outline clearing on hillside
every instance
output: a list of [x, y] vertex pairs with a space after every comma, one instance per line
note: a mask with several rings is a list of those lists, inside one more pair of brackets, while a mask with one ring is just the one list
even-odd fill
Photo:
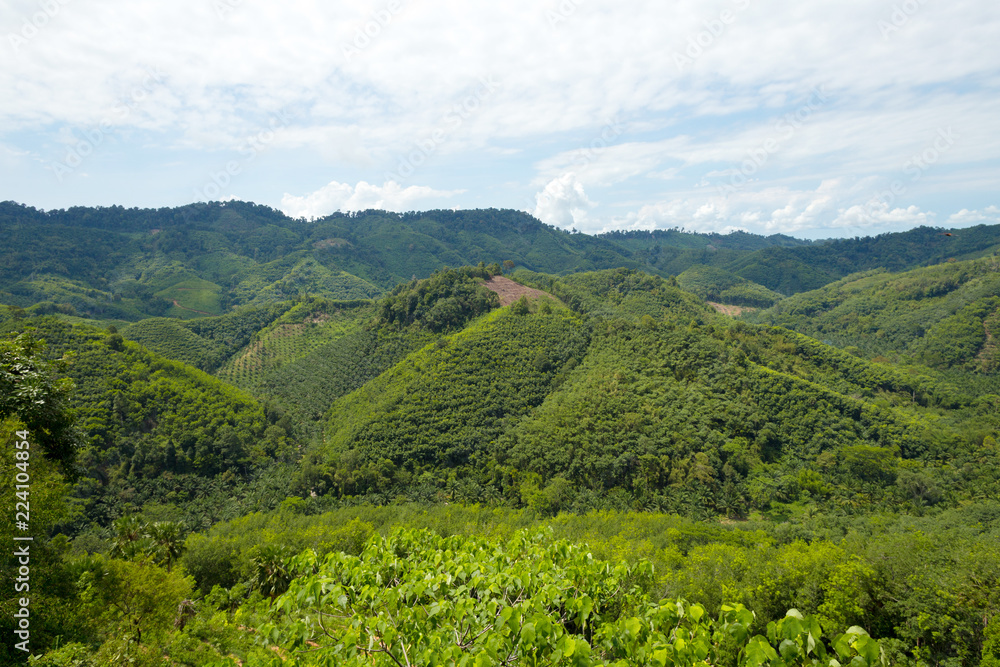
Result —
[[508, 278], [503, 276], [495, 276], [484, 282], [484, 286], [498, 295], [502, 306], [507, 306], [518, 300], [523, 294], [531, 298], [539, 298], [543, 297], [554, 298], [548, 293], [519, 284]]
[[757, 308], [729, 305], [708, 301], [707, 303], [719, 312], [730, 317], [738, 317], [744, 312], [754, 312], [760, 309]]

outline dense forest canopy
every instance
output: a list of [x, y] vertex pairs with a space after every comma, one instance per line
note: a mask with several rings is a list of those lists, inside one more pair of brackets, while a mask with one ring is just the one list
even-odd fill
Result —
[[[897, 271], [988, 254], [1000, 247], [1000, 226], [981, 226], [950, 232], [926, 227], [874, 237], [807, 242], [780, 235], [765, 237], [738, 231], [725, 235], [663, 230], [648, 232], [612, 232], [596, 236], [570, 233], [544, 224], [524, 212], [497, 209], [395, 213], [374, 210], [335, 214], [311, 221], [290, 218], [270, 207], [236, 201], [156, 209], [105, 207], [42, 211], [12, 202], [0, 202], [0, 251], [7, 261], [0, 268], [0, 302], [46, 314], [56, 313], [131, 322], [154, 316], [189, 318], [224, 314], [246, 305], [261, 306], [309, 295], [341, 300], [375, 297], [414, 277], [425, 278], [442, 267], [513, 261], [518, 267], [556, 275], [623, 267], [668, 277], [698, 266], [715, 267], [724, 277], [718, 291], [732, 290], [733, 305], [758, 305], [772, 296], [767, 290], [786, 295], [814, 289], [858, 271], [880, 268]], [[732, 283], [760, 285], [749, 292]], [[702, 276], [698, 289], [714, 289]]]
[[[32, 665], [156, 665], [473, 664], [814, 664], [996, 665], [1000, 659], [1000, 373], [999, 227], [975, 227], [951, 234], [928, 228], [864, 239], [805, 242], [782, 236], [695, 234], [674, 230], [586, 235], [563, 232], [516, 211], [359, 212], [306, 221], [242, 201], [167, 209], [81, 208], [44, 212], [8, 202], [0, 204], [0, 369], [4, 476], [13, 478], [29, 443], [39, 605], [32, 612]], [[11, 563], [5, 563], [4, 611], [16, 608]], [[2, 659], [20, 664], [7, 644]]]

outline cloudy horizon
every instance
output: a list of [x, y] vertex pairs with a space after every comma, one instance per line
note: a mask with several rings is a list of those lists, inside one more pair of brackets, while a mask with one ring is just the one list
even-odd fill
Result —
[[693, 231], [781, 233], [808, 238], [867, 235], [928, 225], [950, 227], [1000, 223], [1000, 7], [985, 0], [804, 3], [743, 0], [613, 3], [606, 0], [566, 0], [480, 5], [449, 0], [365, 0], [348, 4], [296, 0], [280, 4], [249, 0], [179, 0], [171, 4], [112, 0], [13, 0], [0, 3], [0, 120], [0, 198], [49, 209], [79, 205], [176, 206], [198, 201], [241, 199], [271, 206], [295, 217], [321, 217], [338, 210], [513, 207], [548, 223], [585, 232], [681, 227]]

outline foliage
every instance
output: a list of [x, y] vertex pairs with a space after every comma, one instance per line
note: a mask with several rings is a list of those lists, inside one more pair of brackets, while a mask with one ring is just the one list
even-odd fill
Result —
[[110, 552], [111, 557], [129, 560], [151, 559], [155, 563], [165, 565], [168, 573], [183, 551], [184, 528], [180, 523], [168, 521], [158, 521], [150, 523], [143, 522], [138, 516], [129, 514], [118, 518], [113, 523], [112, 527], [115, 534]]
[[517, 316], [505, 309], [490, 314], [466, 329], [414, 353], [383, 375], [333, 405], [327, 449], [337, 472], [332, 482], [345, 494], [388, 490], [399, 473], [417, 474], [425, 467], [466, 466], [503, 432], [505, 424], [512, 423], [541, 402], [566, 365], [579, 358], [589, 339], [581, 322], [566, 311]]
[[924, 266], [991, 255], [998, 247], [997, 227], [981, 225], [948, 233], [941, 229], [921, 227], [900, 233], [887, 233], [872, 237], [832, 240], [800, 247], [773, 247], [762, 249], [727, 264], [723, 267], [736, 274], [784, 294], [790, 294], [817, 289], [833, 281], [858, 272], [882, 269], [898, 272]]
[[473, 538], [441, 537], [425, 532], [400, 531], [371, 541], [359, 557], [332, 554], [321, 561], [314, 552], [304, 552], [288, 565], [299, 574], [275, 605], [275, 622], [260, 629], [263, 643], [279, 646], [288, 657], [284, 664], [440, 664], [693, 665], [739, 655], [743, 666], [809, 664], [810, 657], [825, 658], [828, 651], [843, 660], [869, 665], [882, 664], [878, 644], [858, 627], [834, 638], [828, 650], [818, 623], [793, 610], [787, 617], [768, 626], [768, 636], [749, 637], [755, 616], [740, 605], [723, 607], [719, 623], [712, 623], [701, 605], [666, 600], [653, 604], [643, 592], [641, 583], [653, 575], [650, 563], [612, 565], [565, 541], [554, 541], [543, 532], [522, 532], [503, 542]]
[[499, 306], [499, 300], [496, 294], [477, 284], [476, 279], [484, 280], [491, 277], [491, 273], [484, 268], [465, 267], [457, 270], [444, 270], [436, 272], [427, 280], [413, 281], [407, 285], [400, 285], [389, 293], [380, 303], [379, 317], [381, 322], [387, 325], [409, 326], [415, 324], [436, 333], [458, 329], [467, 322]]
[[996, 367], [996, 346], [987, 346], [990, 323], [1000, 310], [1000, 273], [995, 258], [975, 261], [950, 263], [897, 274], [871, 272], [854, 275], [814, 291], [796, 295], [769, 310], [746, 316], [747, 320], [776, 324], [843, 346], [854, 346], [867, 356], [913, 359], [924, 365], [945, 369], [954, 368], [992, 372]]
[[[290, 457], [293, 441], [289, 432], [270, 421], [262, 406], [253, 398], [197, 370], [159, 356], [112, 333], [85, 326], [75, 326], [52, 319], [40, 319], [36, 335], [47, 340], [49, 357], [71, 357], [64, 371], [77, 387], [65, 403], [75, 411], [83, 442], [75, 456], [79, 466], [78, 494], [83, 497], [88, 520], [106, 526], [129, 507], [140, 507], [149, 501], [172, 503], [202, 500], [208, 504], [214, 500], [209, 489], [229, 489], [223, 493], [225, 503], [232, 502], [234, 485], [266, 480], [268, 472], [279, 460]], [[63, 427], [57, 418], [45, 416], [45, 425], [52, 433]], [[44, 446], [45, 430], [39, 425], [38, 436]], [[289, 494], [284, 489], [274, 504]]]
[[148, 349], [171, 359], [183, 362], [208, 372], [215, 370], [238, 351], [249, 343], [256, 334], [276, 320], [293, 306], [289, 301], [258, 307], [244, 308], [220, 317], [181, 321], [167, 318], [148, 318], [123, 328], [121, 333], [124, 337], [139, 343]]
[[44, 212], [8, 201], [0, 204], [0, 226], [5, 230], [0, 248], [8, 261], [0, 272], [0, 293], [6, 303], [24, 308], [47, 302], [47, 315], [59, 309], [97, 319], [137, 320], [150, 316], [197, 317], [205, 313], [220, 313], [242, 305], [263, 305], [311, 295], [338, 300], [370, 298], [414, 276], [427, 277], [442, 266], [513, 261], [519, 266], [558, 273], [638, 264], [629, 251], [603, 239], [569, 233], [540, 223], [526, 214], [510, 210], [441, 211], [401, 214], [377, 211], [332, 215], [317, 221], [293, 220], [268, 207], [239, 202], [212, 203], [152, 210], [80, 207]]
[[72, 474], [78, 440], [69, 399], [72, 382], [57, 377], [62, 365], [49, 363], [44, 356], [44, 345], [27, 332], [15, 338], [0, 341], [0, 447], [0, 476], [9, 484], [0, 513], [0, 535], [31, 538], [10, 543], [10, 552], [0, 563], [0, 576], [4, 591], [0, 599], [0, 631], [9, 639], [0, 646], [0, 661], [9, 664], [22, 661], [24, 654], [14, 647], [15, 629], [20, 630], [18, 616], [26, 607], [30, 615], [30, 637], [17, 637], [18, 641], [29, 640], [29, 647], [36, 652], [44, 650], [65, 633], [80, 630], [80, 625], [65, 606], [66, 598], [72, 595], [72, 579], [63, 561], [68, 541], [65, 536], [52, 537], [55, 528], [73, 520], [78, 510], [68, 499], [70, 485], [66, 479]]
[[[94, 275], [34, 277], [7, 293], [31, 306], [30, 294], [59, 294], [49, 306], [0, 310], [0, 327], [19, 335], [34, 324], [47, 352], [24, 336], [2, 343], [13, 362], [33, 373], [59, 413], [33, 427], [50, 430], [75, 409], [83, 433], [76, 513], [54, 459], [39, 462], [48, 506], [37, 564], [46, 581], [38, 638], [51, 662], [213, 664], [281, 660], [258, 631], [267, 608], [283, 655], [308, 662], [323, 651], [375, 651], [372, 661], [400, 658], [399, 647], [463, 654], [454, 659], [639, 664], [745, 664], [880, 663], [870, 632], [893, 664], [973, 665], [995, 653], [1000, 523], [1000, 390], [995, 381], [998, 310], [994, 260], [958, 261], [901, 275], [872, 272], [786, 299], [755, 324], [719, 317], [679, 281], [624, 268], [562, 276], [539, 274], [530, 243], [566, 239], [525, 217], [488, 213], [392, 215], [376, 211], [307, 223], [238, 204], [195, 208], [192, 219], [133, 232], [134, 215], [122, 212], [113, 230], [154, 251], [124, 259], [123, 283], [89, 287]], [[514, 258], [516, 279], [555, 297], [498, 308], [495, 295], [478, 284], [502, 266], [442, 270], [399, 286], [381, 302], [310, 297], [311, 285], [339, 295], [338, 271], [357, 271], [379, 287], [408, 266], [400, 253], [429, 266], [451, 250], [442, 240], [458, 229], [455, 242], [472, 249], [485, 231], [507, 239], [516, 252], [478, 250], [487, 261]], [[860, 241], [838, 245], [840, 258], [808, 265], [814, 249], [834, 246], [747, 238], [698, 246], [707, 239], [669, 234], [672, 243], [689, 244], [670, 263], [701, 254], [722, 271], [696, 269], [687, 276], [746, 285], [730, 265], [752, 245], [763, 272], [768, 257], [795, 271], [775, 276], [792, 286], [868, 261]], [[216, 293], [220, 311], [261, 298], [220, 318], [160, 319], [99, 330], [72, 317], [104, 303], [134, 320], [163, 293], [190, 307], [178, 285]], [[589, 241], [568, 234], [560, 271], [627, 257], [630, 268], [652, 260], [641, 239]], [[32, 402], [15, 402], [1, 434], [15, 434]], [[357, 633], [358, 644], [327, 640], [315, 619], [329, 611], [327, 631]], [[916, 237], [890, 236], [870, 246], [879, 258]], [[132, 337], [218, 374], [214, 377], [142, 347]], [[509, 575], [520, 575], [525, 594], [498, 598]], [[395, 604], [405, 635], [376, 611]], [[984, 228], [965, 247], [974, 255], [991, 238]], [[396, 254], [376, 253], [364, 243], [375, 236]], [[353, 607], [328, 596], [338, 585]], [[584, 619], [575, 604], [594, 602]], [[898, 261], [922, 257], [916, 246]]]
[[398, 331], [375, 325], [376, 305], [369, 301], [338, 302], [315, 298], [297, 304], [278, 320], [255, 335], [248, 345], [216, 372], [218, 377], [268, 401], [269, 409], [286, 430], [305, 436], [316, 434], [333, 401], [367, 383], [407, 355], [431, 340], [431, 334], [418, 330]]
[[0, 340], [0, 421], [14, 416], [19, 418], [47, 458], [60, 463], [68, 473], [71, 469], [76, 457], [77, 434], [73, 429], [74, 416], [69, 406], [69, 396], [74, 383], [66, 377], [59, 378], [57, 373], [66, 371], [66, 363], [53, 364], [46, 359], [44, 345], [29, 331], [15, 337]]
[[[660, 230], [652, 232], [615, 232], [594, 237], [552, 228], [524, 213], [510, 210], [434, 211], [399, 214], [373, 210], [348, 214], [337, 213], [317, 221], [294, 220], [271, 208], [243, 202], [220, 202], [159, 209], [126, 209], [120, 206], [43, 211], [11, 202], [0, 202], [1, 251], [8, 260], [0, 271], [0, 300], [22, 308], [39, 307], [39, 314], [77, 314], [96, 319], [136, 320], [169, 314], [184, 319], [244, 305], [262, 305], [311, 295], [340, 300], [372, 297], [412, 277], [426, 277], [442, 267], [508, 261], [528, 270], [559, 274], [624, 267], [673, 276], [699, 265], [716, 267], [785, 295], [816, 288], [855, 272], [883, 267], [896, 272], [929, 264], [988, 255], [1000, 242], [996, 225], [967, 228], [947, 236], [939, 229], [925, 228], [868, 238], [807, 242], [780, 235], [762, 237], [739, 231], [726, 235]], [[757, 298], [766, 292], [735, 288], [734, 298]]]
[[193, 582], [177, 573], [171, 573], [147, 561], [126, 561], [96, 556], [85, 563], [80, 582], [81, 590], [80, 596], [87, 614], [102, 629], [104, 642], [98, 654], [99, 661], [125, 665], [134, 660], [153, 662], [144, 647], [162, 645], [168, 635], [180, 603], [190, 595]]
[[706, 300], [741, 306], [756, 308], [766, 308], [772, 306], [783, 298], [781, 294], [717, 267], [698, 265], [685, 271], [676, 277], [681, 288], [693, 293]]

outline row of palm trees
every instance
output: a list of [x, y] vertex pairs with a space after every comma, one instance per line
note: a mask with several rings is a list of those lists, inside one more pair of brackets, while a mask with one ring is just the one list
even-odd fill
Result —
[[[113, 522], [114, 535], [110, 552], [110, 557], [128, 560], [142, 560], [147, 558], [164, 567], [169, 572], [182, 555], [188, 532], [183, 523], [170, 521], [144, 522], [138, 515], [131, 514], [120, 517]], [[287, 590], [291, 577], [286, 562], [295, 554], [285, 545], [265, 544], [257, 547], [251, 559], [252, 569], [249, 590], [260, 590], [262, 594], [273, 599]]]
[[156, 564], [164, 565], [169, 572], [183, 552], [187, 531], [182, 523], [173, 521], [145, 522], [137, 515], [130, 514], [120, 517], [113, 522], [114, 535], [110, 555], [114, 558], [129, 560], [139, 560], [150, 557]]

